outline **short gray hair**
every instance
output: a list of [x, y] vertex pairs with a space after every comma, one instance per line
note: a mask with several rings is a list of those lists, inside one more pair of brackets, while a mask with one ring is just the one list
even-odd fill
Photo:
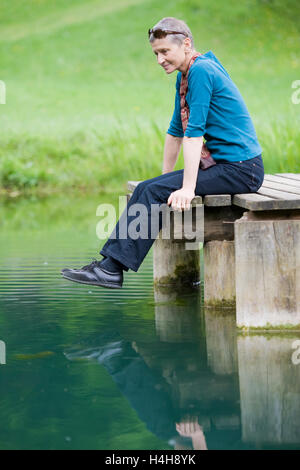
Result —
[[[191, 47], [194, 48], [194, 42], [192, 34], [190, 29], [184, 21], [173, 17], [165, 17], [158, 22], [152, 29], [155, 30], [159, 29], [163, 30], [176, 31], [184, 33], [185, 34], [175, 34], [169, 35], [171, 41], [180, 45], [184, 42], [185, 37], [189, 37], [191, 41]], [[154, 42], [155, 38], [151, 33], [149, 39], [150, 43]]]

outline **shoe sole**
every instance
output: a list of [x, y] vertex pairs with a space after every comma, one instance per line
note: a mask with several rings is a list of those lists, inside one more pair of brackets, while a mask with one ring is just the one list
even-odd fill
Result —
[[71, 281], [88, 285], [92, 285], [114, 289], [118, 289], [122, 288], [122, 286], [114, 284], [108, 284], [90, 281], [90, 282], [80, 280], [76, 280], [72, 278], [67, 276], [63, 273], [61, 273], [64, 278]]

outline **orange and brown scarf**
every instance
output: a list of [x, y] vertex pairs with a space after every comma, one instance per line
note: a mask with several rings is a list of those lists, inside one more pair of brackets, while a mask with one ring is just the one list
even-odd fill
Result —
[[[186, 101], [186, 97], [188, 86], [188, 73], [191, 66], [194, 62], [196, 58], [203, 54], [198, 53], [194, 54], [189, 63], [187, 71], [185, 75], [182, 73], [181, 77], [180, 92], [181, 117], [183, 132], [185, 132], [188, 124], [189, 114], [189, 109], [188, 105]], [[202, 152], [201, 150], [200, 169], [204, 170], [216, 164], [215, 160], [214, 160], [206, 146], [203, 141]]]

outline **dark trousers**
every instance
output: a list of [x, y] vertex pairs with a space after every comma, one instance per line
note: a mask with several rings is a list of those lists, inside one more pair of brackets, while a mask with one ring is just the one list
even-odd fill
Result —
[[[131, 237], [121, 238], [119, 235], [120, 224], [128, 226], [138, 215], [128, 215], [131, 206], [137, 203], [142, 204], [147, 207], [148, 227], [151, 227], [151, 204], [161, 204], [166, 203], [171, 193], [181, 188], [183, 181], [183, 170], [177, 170], [144, 181], [138, 184], [129, 201], [114, 230], [100, 252], [104, 256], [110, 256], [122, 263], [125, 267], [137, 272], [144, 259], [155, 240], [162, 226], [162, 217], [159, 218], [158, 230], [145, 238], [132, 239]], [[217, 164], [205, 170], [199, 169], [196, 183], [195, 194], [200, 196], [216, 194], [238, 194], [255, 192], [259, 189], [263, 182], [264, 176], [264, 167], [261, 155], [248, 160], [235, 162], [221, 161], [219, 160]]]

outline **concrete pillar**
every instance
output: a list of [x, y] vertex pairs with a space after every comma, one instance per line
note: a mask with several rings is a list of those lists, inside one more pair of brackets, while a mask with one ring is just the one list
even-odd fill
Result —
[[249, 212], [235, 222], [235, 248], [236, 270], [236, 303], [237, 323], [238, 327], [266, 327], [273, 326], [285, 328], [290, 327], [300, 326], [300, 220], [286, 219], [282, 216], [276, 220], [276, 213], [272, 215], [273, 221], [266, 217], [264, 221], [264, 214], [256, 215]]
[[177, 243], [172, 240], [157, 238], [153, 247], [153, 266], [154, 286], [159, 285], [179, 286], [186, 285], [191, 285], [200, 282], [200, 250], [185, 250], [185, 243]]
[[203, 252], [204, 250], [204, 301], [206, 305], [224, 306], [235, 307], [235, 258], [234, 241], [225, 240], [221, 241], [216, 240], [204, 243]]

